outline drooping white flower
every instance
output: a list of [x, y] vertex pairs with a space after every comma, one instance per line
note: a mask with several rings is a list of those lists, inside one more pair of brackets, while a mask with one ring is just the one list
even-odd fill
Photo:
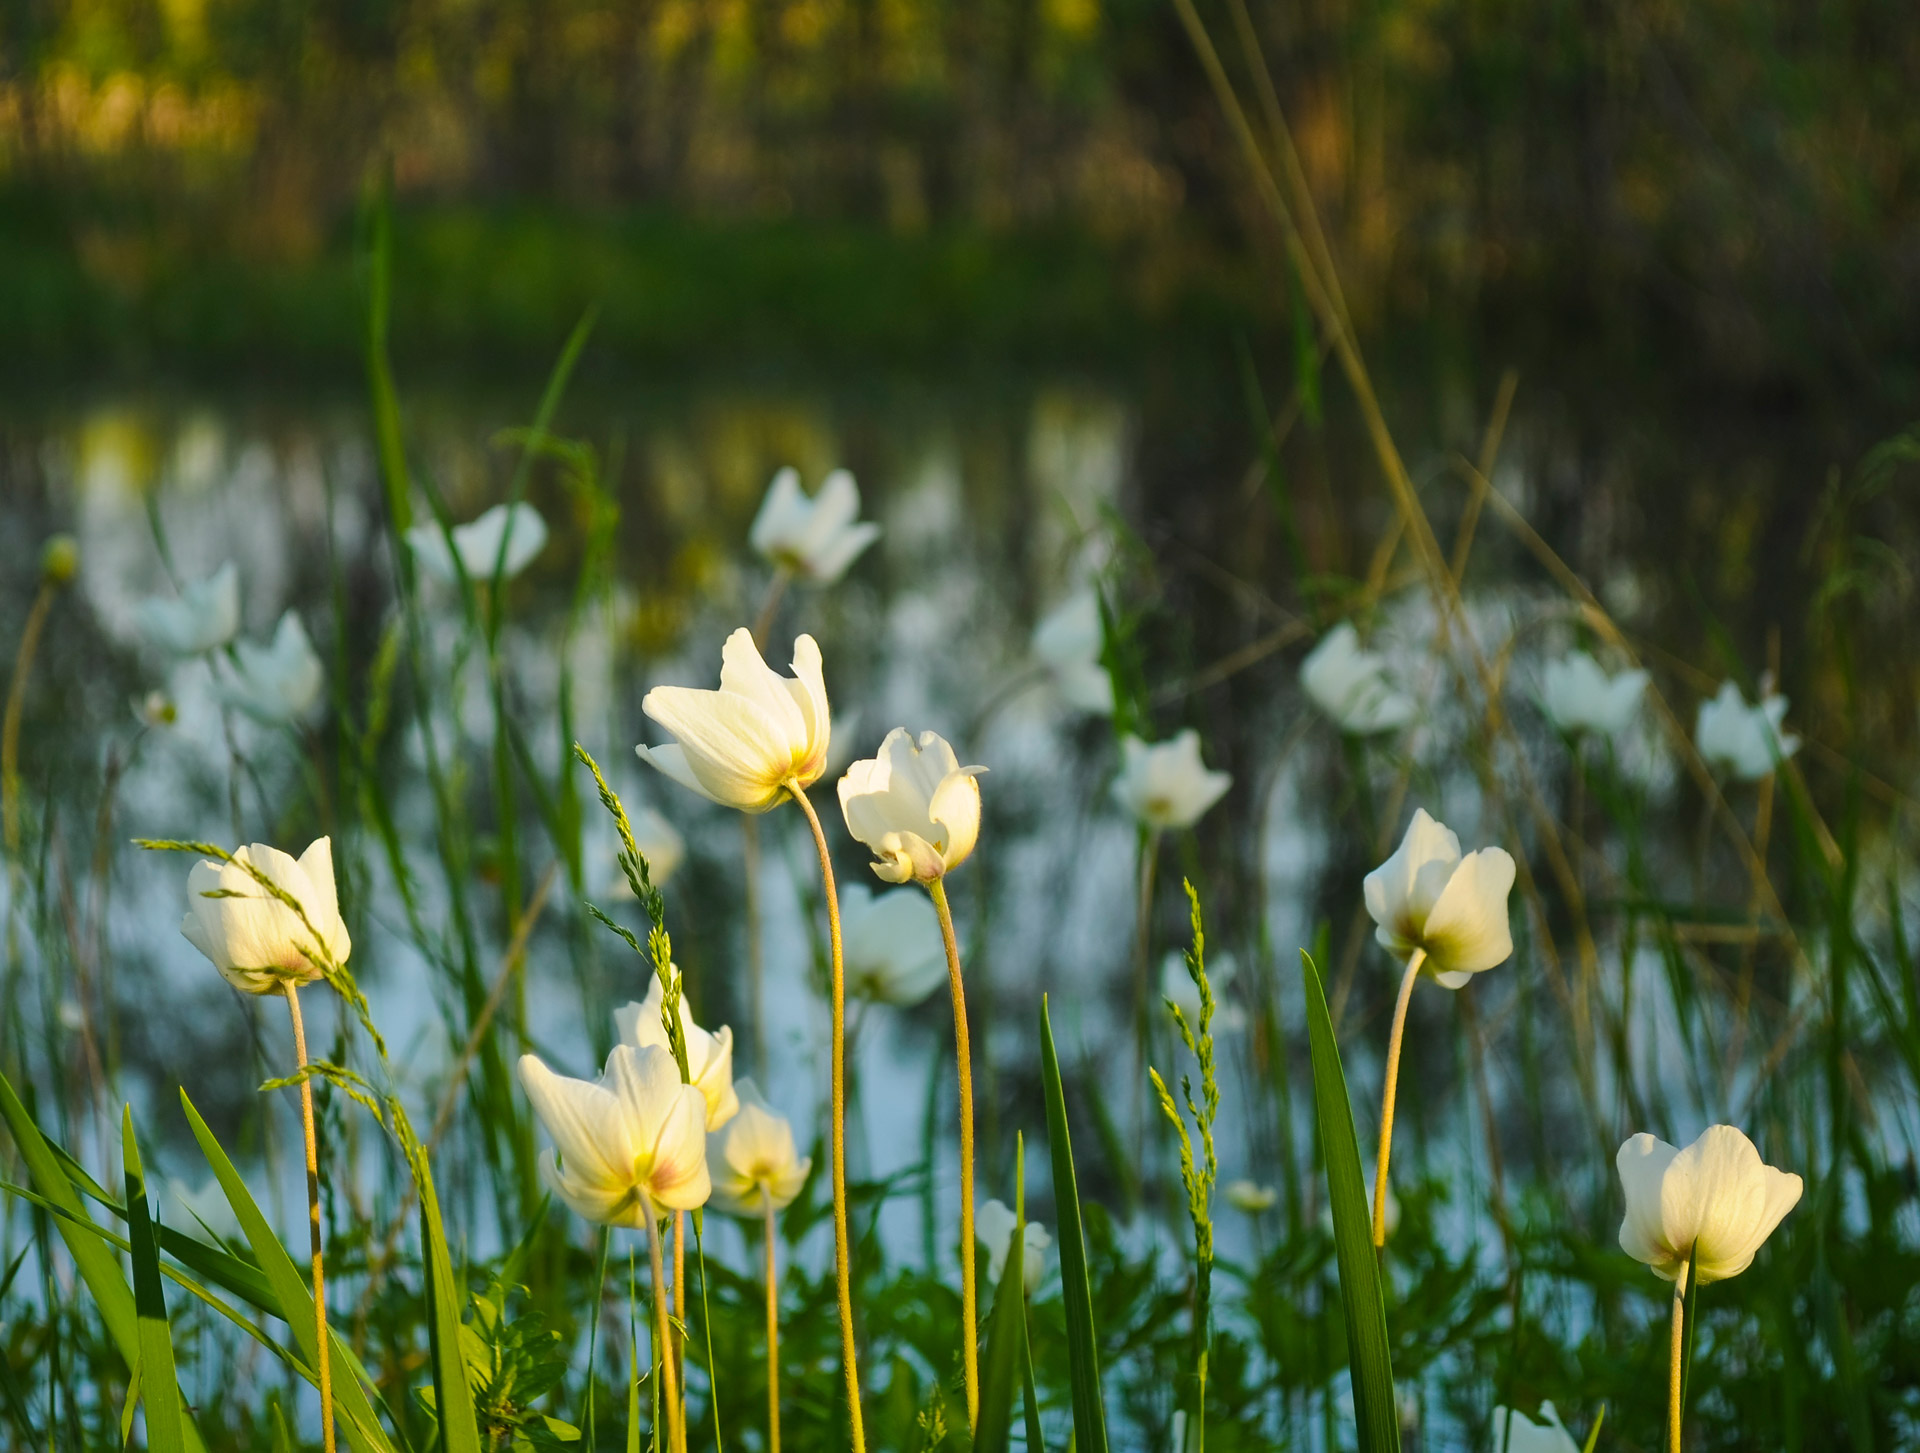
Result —
[[1365, 904], [1376, 926], [1376, 940], [1403, 961], [1420, 948], [1427, 954], [1422, 970], [1446, 988], [1458, 989], [1474, 974], [1504, 962], [1514, 951], [1506, 903], [1517, 872], [1512, 857], [1501, 847], [1487, 847], [1463, 857], [1456, 834], [1418, 808], [1402, 842], [1390, 858], [1364, 878]]
[[840, 905], [846, 994], [856, 998], [903, 1008], [918, 1003], [947, 981], [947, 966], [937, 916], [929, 896], [917, 891], [890, 891], [877, 894], [856, 883], [841, 890]]
[[1714, 1124], [1683, 1151], [1645, 1132], [1629, 1137], [1615, 1158], [1627, 1204], [1619, 1238], [1622, 1249], [1666, 1280], [1675, 1280], [1690, 1260], [1702, 1285], [1737, 1275], [1750, 1265], [1758, 1249], [1802, 1195], [1802, 1178], [1765, 1164], [1750, 1139], [1736, 1127]]
[[[989, 1250], [989, 1279], [998, 1286], [1011, 1246], [1018, 1219], [1012, 1209], [996, 1199], [990, 1199], [975, 1211], [975, 1231], [977, 1240]], [[1043, 1226], [1030, 1219], [1024, 1224], [1023, 1287], [1030, 1296], [1038, 1287], [1044, 1274], [1046, 1253], [1053, 1239]]]
[[1650, 676], [1644, 670], [1632, 669], [1609, 676], [1590, 654], [1575, 650], [1559, 660], [1548, 663], [1544, 670], [1542, 706], [1551, 722], [1564, 733], [1589, 732], [1614, 739], [1626, 731], [1638, 711]]
[[707, 1202], [711, 1187], [706, 1150], [705, 1102], [698, 1088], [682, 1083], [672, 1055], [666, 1049], [616, 1044], [597, 1083], [555, 1075], [536, 1055], [522, 1055], [517, 1070], [536, 1114], [553, 1142], [553, 1149], [539, 1162], [542, 1179], [565, 1204], [588, 1220], [602, 1225], [643, 1228], [650, 1213], [656, 1220], [675, 1210], [693, 1210]]
[[[706, 1107], [706, 1129], [717, 1130], [731, 1119], [740, 1107], [732, 1076], [732, 1034], [729, 1025], [711, 1033], [694, 1023], [683, 995], [679, 1007], [679, 1019], [686, 1050], [690, 1082], [701, 1091]], [[622, 1041], [640, 1048], [657, 1047], [672, 1053], [662, 1014], [664, 989], [656, 973], [644, 1001], [624, 1004], [615, 1010], [616, 1027]]]
[[471, 521], [444, 532], [437, 522], [427, 522], [408, 528], [405, 538], [420, 566], [443, 583], [454, 584], [459, 580], [454, 557], [469, 580], [479, 585], [493, 581], [497, 563], [502, 581], [516, 576], [541, 552], [548, 538], [548, 529], [540, 513], [529, 503], [496, 504]]
[[1329, 631], [1302, 662], [1301, 684], [1311, 699], [1343, 732], [1364, 735], [1401, 728], [1413, 720], [1418, 710], [1414, 700], [1391, 683], [1385, 658], [1361, 648], [1357, 632], [1350, 622], [1342, 622]]
[[769, 1199], [774, 1211], [784, 1210], [801, 1191], [811, 1170], [811, 1158], [798, 1156], [791, 1122], [768, 1105], [751, 1078], [738, 1081], [739, 1112], [709, 1142], [708, 1157], [713, 1183], [712, 1201], [718, 1209], [739, 1217], [762, 1217]]
[[142, 636], [157, 649], [182, 657], [198, 655], [228, 643], [236, 634], [240, 623], [239, 581], [236, 564], [228, 560], [210, 577], [186, 585], [175, 600], [156, 596], [141, 600], [135, 608], [135, 619]]
[[765, 664], [747, 628], [734, 631], [724, 644], [719, 690], [664, 686], [651, 689], [641, 701], [644, 713], [676, 736], [677, 742], [655, 747], [637, 746], [638, 755], [668, 776], [719, 804], [754, 813], [770, 810], [786, 797], [789, 785], [803, 790], [823, 772], [830, 742], [830, 715], [818, 645], [809, 634], [795, 640], [792, 678], [782, 677]]
[[[1163, 958], [1160, 974], [1161, 997], [1177, 1005], [1195, 1034], [1199, 1034], [1201, 1005], [1198, 987], [1189, 975], [1184, 954], [1178, 950], [1172, 950]], [[1215, 1002], [1212, 1028], [1215, 1033], [1237, 1031], [1245, 1027], [1246, 1015], [1240, 1007], [1226, 1001], [1226, 991], [1237, 975], [1237, 960], [1230, 952], [1212, 955], [1205, 965]]]
[[262, 646], [242, 639], [234, 644], [234, 659], [223, 672], [217, 688], [225, 702], [266, 723], [290, 722], [304, 715], [317, 701], [324, 685], [324, 670], [298, 616], [290, 609], [281, 617], [270, 645]]
[[1789, 758], [1799, 749], [1800, 737], [1780, 730], [1789, 704], [1786, 698], [1769, 692], [1758, 706], [1749, 705], [1737, 684], [1731, 680], [1723, 682], [1715, 698], [1702, 702], [1698, 710], [1695, 743], [1701, 755], [1709, 764], [1722, 768], [1741, 780], [1757, 781], [1773, 773], [1777, 761]]
[[802, 490], [798, 471], [788, 466], [776, 472], [749, 533], [751, 546], [772, 564], [816, 585], [834, 584], [880, 533], [879, 524], [859, 521], [860, 495], [853, 475], [843, 468], [830, 472], [817, 494], [810, 498]]
[[1565, 1428], [1551, 1402], [1544, 1402], [1539, 1409], [1541, 1421], [1537, 1423], [1522, 1413], [1502, 1407], [1496, 1407], [1493, 1414], [1494, 1453], [1580, 1453], [1581, 1446]]
[[1090, 587], [1069, 595], [1042, 618], [1033, 631], [1031, 642], [1033, 653], [1046, 668], [1063, 701], [1076, 709], [1098, 715], [1111, 715], [1115, 704], [1112, 680], [1102, 661], [1104, 639], [1098, 594]]
[[[298, 859], [260, 842], [238, 848], [231, 863], [202, 860], [191, 869], [187, 882], [188, 906], [180, 931], [238, 990], [258, 994], [281, 991], [286, 982], [307, 983], [321, 977], [327, 960], [344, 965], [351, 951], [351, 938], [338, 910], [330, 837], [316, 839]], [[247, 871], [250, 865], [301, 906], [306, 920]]]
[[1233, 781], [1229, 773], [1207, 769], [1202, 761], [1198, 733], [1189, 727], [1167, 742], [1149, 744], [1130, 734], [1122, 738], [1122, 771], [1112, 790], [1116, 801], [1143, 824], [1154, 830], [1190, 828], [1227, 790]]
[[976, 844], [980, 817], [980, 794], [976, 776], [987, 769], [977, 766], [961, 767], [951, 745], [932, 731], [923, 732], [917, 741], [903, 728], [894, 728], [883, 741], [876, 758], [854, 762], [838, 783], [838, 795], [849, 832], [875, 855], [874, 873], [886, 881], [931, 883], [964, 861]]
[[1278, 1193], [1274, 1187], [1261, 1185], [1246, 1179], [1238, 1179], [1226, 1184], [1223, 1193], [1228, 1203], [1249, 1216], [1258, 1215], [1270, 1209], [1276, 1204]]

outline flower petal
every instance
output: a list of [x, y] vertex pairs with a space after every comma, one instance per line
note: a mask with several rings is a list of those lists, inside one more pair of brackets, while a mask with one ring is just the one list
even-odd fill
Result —
[[1477, 972], [1497, 966], [1511, 956], [1513, 949], [1507, 899], [1515, 879], [1516, 865], [1510, 854], [1500, 847], [1487, 847], [1467, 855], [1458, 863], [1426, 918], [1424, 939], [1437, 974], [1443, 971]]

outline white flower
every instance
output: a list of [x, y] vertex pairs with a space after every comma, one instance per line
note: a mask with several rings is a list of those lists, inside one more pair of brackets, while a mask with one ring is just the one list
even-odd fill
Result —
[[1122, 738], [1122, 772], [1113, 789], [1115, 800], [1146, 826], [1156, 830], [1190, 828], [1227, 791], [1233, 779], [1229, 773], [1208, 770], [1202, 761], [1198, 734], [1190, 727], [1164, 743], [1149, 744], [1130, 734]]
[[1734, 1126], [1713, 1125], [1683, 1151], [1645, 1132], [1629, 1137], [1615, 1157], [1625, 1196], [1626, 1210], [1619, 1237], [1622, 1249], [1666, 1280], [1675, 1280], [1690, 1260], [1702, 1285], [1732, 1277], [1747, 1269], [1761, 1245], [1802, 1196], [1802, 1178], [1766, 1165], [1748, 1137]]
[[1258, 1184], [1250, 1180], [1238, 1179], [1227, 1184], [1223, 1193], [1228, 1203], [1247, 1215], [1257, 1215], [1270, 1209], [1276, 1204], [1278, 1193], [1275, 1188]]
[[798, 472], [790, 467], [777, 471], [749, 532], [751, 546], [772, 564], [816, 585], [834, 584], [880, 533], [879, 524], [858, 521], [860, 496], [853, 474], [843, 469], [832, 471], [812, 499], [803, 493]]
[[947, 966], [936, 913], [928, 896], [917, 891], [874, 893], [857, 883], [841, 890], [840, 902], [846, 994], [856, 998], [902, 1007], [918, 1004], [947, 980]]
[[542, 1179], [574, 1212], [597, 1224], [642, 1228], [649, 1213], [657, 1220], [670, 1211], [696, 1209], [707, 1201], [711, 1188], [706, 1152], [705, 1104], [698, 1089], [682, 1083], [672, 1055], [663, 1048], [615, 1045], [598, 1084], [556, 1075], [535, 1055], [523, 1055], [518, 1065], [522, 1086], [555, 1148], [539, 1162]]
[[976, 776], [987, 769], [977, 766], [961, 767], [949, 743], [932, 731], [923, 732], [917, 743], [904, 728], [894, 728], [883, 741], [876, 758], [854, 762], [838, 783], [838, 795], [849, 832], [880, 859], [871, 865], [878, 876], [890, 882], [932, 882], [963, 862], [976, 845], [980, 815], [980, 796]]
[[135, 606], [136, 623], [143, 637], [156, 648], [182, 657], [198, 655], [228, 643], [238, 631], [240, 620], [239, 582], [236, 565], [229, 560], [208, 578], [184, 586], [176, 600], [150, 596]]
[[1099, 715], [1111, 715], [1115, 704], [1111, 678], [1102, 663], [1103, 629], [1098, 595], [1091, 587], [1076, 592], [1054, 607], [1035, 627], [1031, 640], [1033, 654], [1045, 665], [1062, 699], [1076, 709]]
[[1444, 987], [1457, 990], [1474, 974], [1504, 962], [1513, 952], [1506, 902], [1515, 878], [1515, 862], [1503, 848], [1487, 847], [1463, 857], [1457, 835], [1419, 808], [1395, 854], [1363, 880], [1366, 908], [1376, 924], [1376, 939], [1399, 959], [1408, 960], [1417, 948], [1427, 953], [1422, 970]]
[[1789, 758], [1799, 749], [1800, 737], [1779, 731], [1788, 707], [1787, 699], [1776, 694], [1766, 694], [1759, 706], [1749, 706], [1738, 686], [1731, 680], [1723, 682], [1716, 696], [1699, 706], [1696, 727], [1696, 745], [1703, 759], [1742, 780], [1757, 781], [1774, 772], [1776, 760]]
[[809, 634], [797, 637], [792, 664], [796, 677], [784, 678], [765, 664], [747, 628], [735, 630], [723, 646], [720, 689], [656, 686], [642, 699], [643, 712], [678, 737], [676, 744], [635, 748], [640, 757], [668, 776], [715, 802], [754, 813], [770, 810], [785, 798], [790, 784], [797, 790], [811, 785], [824, 771], [830, 737], [830, 715], [818, 645]]
[[[1173, 949], [1163, 959], [1160, 976], [1160, 989], [1163, 1000], [1170, 1000], [1179, 1007], [1192, 1031], [1197, 1035], [1200, 1028], [1201, 1003], [1198, 989], [1188, 972], [1184, 953]], [[1245, 1028], [1245, 1012], [1237, 1006], [1224, 1002], [1225, 991], [1237, 975], [1237, 962], [1232, 954], [1222, 953], [1213, 956], [1205, 966], [1215, 1001], [1212, 1029], [1216, 1032], [1230, 1032]]]
[[812, 1165], [810, 1157], [798, 1157], [791, 1123], [769, 1107], [750, 1078], [738, 1081], [739, 1111], [710, 1141], [708, 1158], [713, 1181], [713, 1202], [718, 1209], [743, 1218], [763, 1216], [768, 1199], [775, 1211], [784, 1210], [796, 1198], [806, 1181]]
[[[280, 991], [285, 982], [306, 983], [321, 977], [327, 960], [344, 965], [351, 952], [351, 938], [338, 910], [330, 837], [315, 840], [298, 859], [259, 842], [236, 850], [232, 864], [203, 860], [190, 869], [187, 887], [189, 903], [180, 931], [236, 988], [254, 995]], [[250, 865], [300, 905], [306, 921], [246, 870]]]
[[1355, 627], [1344, 621], [1328, 632], [1303, 661], [1300, 680], [1310, 699], [1345, 732], [1363, 735], [1400, 728], [1412, 721], [1418, 709], [1413, 699], [1389, 683], [1385, 658], [1361, 648]]
[[[1015, 1212], [997, 1199], [991, 1199], [976, 1209], [975, 1220], [976, 1239], [989, 1251], [989, 1278], [996, 1286], [1000, 1280], [1012, 1242], [1017, 1220]], [[1043, 1226], [1029, 1219], [1024, 1226], [1023, 1288], [1029, 1296], [1037, 1289], [1044, 1274], [1046, 1252], [1053, 1240]]]
[[[498, 562], [502, 581], [516, 576], [540, 553], [548, 538], [548, 528], [538, 511], [529, 503], [496, 504], [471, 521], [443, 532], [438, 522], [425, 523], [408, 528], [405, 538], [421, 567], [441, 581], [450, 584], [458, 583], [455, 556], [468, 579], [479, 585], [492, 582]], [[504, 540], [505, 560], [499, 558]]]
[[[686, 847], [684, 838], [668, 819], [652, 808], [641, 805], [630, 814], [630, 825], [636, 846], [647, 862], [650, 879], [655, 887], [664, 888], [685, 859]], [[610, 885], [613, 896], [630, 899], [634, 894], [623, 873], [617, 869]]]
[[1589, 732], [1616, 738], [1626, 731], [1636, 714], [1649, 679], [1647, 671], [1634, 669], [1610, 677], [1587, 652], [1575, 651], [1544, 667], [1542, 707], [1553, 725], [1565, 733]]
[[1524, 1414], [1497, 1406], [1492, 1417], [1495, 1437], [1495, 1453], [1580, 1453], [1581, 1446], [1564, 1427], [1552, 1403], [1547, 1401], [1540, 1406], [1541, 1421], [1536, 1423]]
[[269, 724], [291, 721], [303, 716], [318, 700], [324, 683], [324, 670], [297, 615], [290, 609], [281, 617], [270, 645], [264, 647], [243, 639], [234, 644], [234, 659], [218, 686], [224, 701]]
[[[732, 1077], [732, 1034], [729, 1025], [711, 1033], [694, 1023], [683, 995], [678, 1009], [691, 1084], [700, 1090], [706, 1105], [706, 1129], [717, 1130], [729, 1121], [740, 1108]], [[615, 1010], [616, 1026], [622, 1041], [639, 1048], [657, 1047], [672, 1053], [663, 1018], [663, 987], [656, 973], [644, 1001], [624, 1004]]]

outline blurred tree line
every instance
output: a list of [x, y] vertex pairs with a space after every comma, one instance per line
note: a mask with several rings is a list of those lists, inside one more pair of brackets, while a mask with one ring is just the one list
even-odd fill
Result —
[[[163, 259], [301, 265], [337, 249], [369, 169], [389, 157], [402, 203], [431, 208], [532, 204], [574, 217], [639, 207], [716, 229], [781, 223], [850, 225], [889, 237], [1076, 235], [1129, 259], [1125, 297], [1144, 308], [1227, 264], [1263, 228], [1227, 132], [1168, 0], [0, 0], [0, 224], [70, 258], [84, 276], [137, 291]], [[1904, 0], [1246, 0], [1364, 319], [1440, 322], [1494, 312], [1509, 331], [1594, 345], [1625, 329], [1627, 350], [1701, 349], [1756, 387], [1813, 376], [1885, 397], [1911, 392], [1920, 215], [1920, 26]], [[1234, 64], [1230, 0], [1202, 3]], [[1270, 318], [1284, 305], [1263, 283]]]

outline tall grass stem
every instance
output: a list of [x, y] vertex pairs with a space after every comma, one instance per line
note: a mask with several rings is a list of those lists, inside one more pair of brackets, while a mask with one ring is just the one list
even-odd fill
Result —
[[926, 884], [937, 913], [948, 965], [954, 1022], [959, 1103], [961, 1247], [963, 1327], [963, 1361], [969, 1428], [977, 1428], [979, 1412], [978, 1344], [974, 1214], [974, 1124], [969, 1029], [961, 962], [950, 907], [943, 880], [938, 877]]

